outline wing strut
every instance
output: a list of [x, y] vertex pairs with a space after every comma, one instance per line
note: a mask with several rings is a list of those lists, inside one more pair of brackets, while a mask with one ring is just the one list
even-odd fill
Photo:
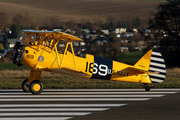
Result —
[[67, 49], [70, 43], [70, 45], [71, 49], [74, 63], [75, 67], [75, 69], [77, 69], [77, 65], [76, 62], [73, 48], [72, 43], [72, 42], [69, 38], [68, 41], [66, 45], [66, 46], [62, 60], [61, 65], [61, 67], [63, 63], [65, 58], [65, 54], [67, 53]]

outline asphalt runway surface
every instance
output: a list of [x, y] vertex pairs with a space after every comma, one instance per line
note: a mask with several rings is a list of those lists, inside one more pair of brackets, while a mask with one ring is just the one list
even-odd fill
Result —
[[180, 89], [151, 89], [151, 91], [147, 92], [143, 89], [45, 89], [41, 95], [33, 95], [30, 93], [25, 93], [21, 90], [0, 90], [0, 120], [70, 120], [131, 120], [180, 120]]

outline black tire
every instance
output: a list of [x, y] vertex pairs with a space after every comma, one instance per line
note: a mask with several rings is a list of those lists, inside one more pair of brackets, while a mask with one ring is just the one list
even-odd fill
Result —
[[28, 79], [25, 79], [22, 83], [22, 90], [27, 93], [30, 92], [29, 89], [29, 84]]
[[150, 91], [150, 87], [148, 86], [146, 86], [145, 89], [146, 91]]
[[41, 94], [41, 93], [43, 90], [43, 86], [42, 82], [38, 80], [35, 80], [31, 82], [29, 86], [29, 89], [32, 94]]

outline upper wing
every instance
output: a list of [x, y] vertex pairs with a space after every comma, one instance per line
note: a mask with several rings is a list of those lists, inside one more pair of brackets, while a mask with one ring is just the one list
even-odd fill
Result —
[[66, 40], [70, 39], [72, 41], [83, 41], [83, 40], [77, 37], [63, 32], [53, 31], [44, 31], [30, 30], [24, 30], [22, 31], [28, 34], [55, 34], [59, 35], [60, 39], [62, 40]]

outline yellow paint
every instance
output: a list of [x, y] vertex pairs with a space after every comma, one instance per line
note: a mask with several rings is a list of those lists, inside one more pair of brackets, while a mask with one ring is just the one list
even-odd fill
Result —
[[[65, 74], [73, 76], [76, 76], [84, 78], [91, 78], [92, 74], [93, 74], [94, 60], [94, 56], [92, 55], [86, 54], [86, 58], [79, 57], [74, 55], [74, 49], [73, 51], [72, 41], [82, 41], [81, 39], [71, 35], [65, 33], [59, 32], [48, 32], [44, 31], [44, 32], [40, 31], [42, 32], [25, 32], [30, 35], [34, 35], [36, 36], [35, 40], [35, 44], [31, 45], [26, 45], [25, 50], [29, 52], [28, 53], [24, 52], [23, 64], [31, 68], [31, 70], [29, 78], [29, 82], [31, 82], [35, 80], [40, 80], [40, 78], [42, 71], [48, 71], [56, 73]], [[123, 81], [128, 82], [147, 83], [151, 83], [148, 73], [150, 61], [152, 50], [151, 50], [146, 54], [133, 66], [125, 64], [115, 61], [113, 61], [112, 72], [110, 80]], [[58, 52], [57, 47], [57, 45], [60, 40], [66, 40], [67, 42], [66, 47], [64, 51], [64, 53]], [[41, 86], [35, 85], [34, 86], [34, 90], [39, 90]], [[68, 47], [70, 43], [70, 45], [71, 51], [68, 51]], [[39, 37], [40, 36], [39, 42], [37, 38], [38, 37]], [[47, 40], [47, 39], [51, 39], [52, 40]], [[46, 43], [46, 46], [43, 44]]]

